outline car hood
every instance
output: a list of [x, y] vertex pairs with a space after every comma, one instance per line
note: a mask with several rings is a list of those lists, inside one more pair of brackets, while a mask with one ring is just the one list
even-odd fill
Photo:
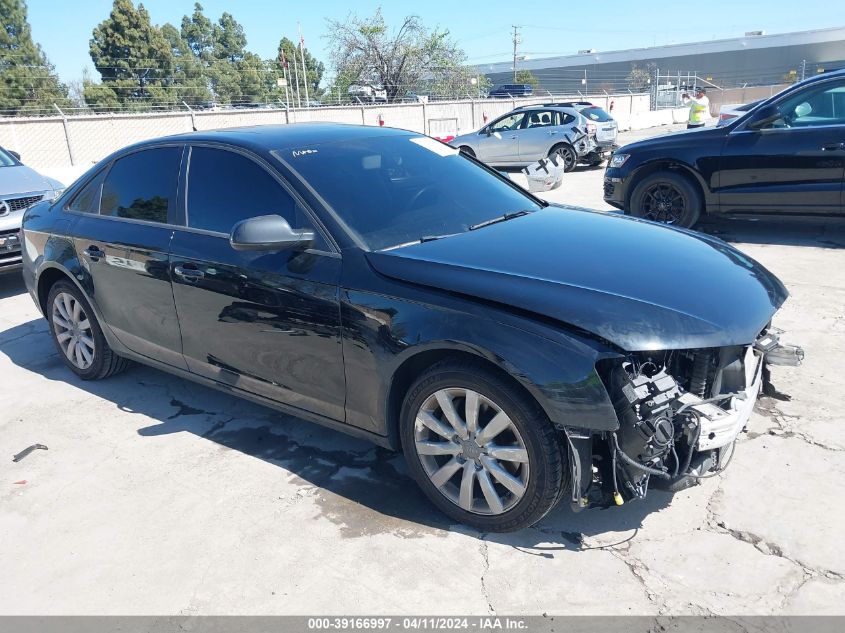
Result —
[[0, 198], [13, 196], [17, 194], [22, 194], [36, 192], [52, 191], [54, 188], [49, 180], [28, 166], [21, 165], [6, 167], [0, 167]]
[[718, 239], [627, 217], [572, 208], [550, 207], [539, 212], [458, 235], [392, 250], [367, 253], [368, 260], [377, 272], [396, 279], [458, 293], [525, 311], [587, 331], [629, 351], [714, 347], [752, 343], [789, 294], [781, 282], [760, 264]]
[[667, 147], [679, 145], [688, 147], [693, 140], [697, 145], [702, 143], [713, 142], [719, 143], [723, 141], [726, 133], [726, 127], [707, 126], [703, 128], [677, 131], [659, 135], [630, 143], [618, 149], [615, 153], [622, 154], [637, 150], [663, 149]]

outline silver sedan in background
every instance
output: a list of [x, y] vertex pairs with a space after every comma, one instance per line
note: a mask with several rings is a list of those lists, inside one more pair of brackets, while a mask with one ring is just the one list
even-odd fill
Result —
[[44, 176], [22, 163], [18, 154], [0, 147], [0, 274], [19, 268], [21, 264], [21, 246], [19, 236], [23, 214], [28, 207], [43, 199], [54, 199], [63, 192], [64, 186], [58, 181]]

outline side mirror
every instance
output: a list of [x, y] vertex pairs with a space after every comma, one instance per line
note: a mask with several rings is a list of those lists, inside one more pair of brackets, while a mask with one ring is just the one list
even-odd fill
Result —
[[749, 128], [753, 130], [760, 130], [778, 120], [783, 118], [783, 115], [775, 105], [768, 105], [759, 110], [755, 115], [754, 119], [749, 124]]
[[277, 215], [266, 215], [251, 218], [241, 221], [234, 226], [230, 234], [230, 244], [234, 250], [243, 251], [274, 251], [307, 248], [314, 240], [314, 232], [308, 229], [292, 229], [285, 219]]
[[16, 160], [21, 161], [21, 157], [19, 153], [15, 151], [9, 150], [6, 151], [13, 156]]

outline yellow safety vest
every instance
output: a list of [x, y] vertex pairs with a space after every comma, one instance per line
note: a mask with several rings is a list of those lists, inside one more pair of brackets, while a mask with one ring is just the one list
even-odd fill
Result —
[[691, 99], [689, 118], [689, 123], [694, 124], [703, 124], [709, 115], [709, 100], [705, 97], [701, 100], [695, 99]]

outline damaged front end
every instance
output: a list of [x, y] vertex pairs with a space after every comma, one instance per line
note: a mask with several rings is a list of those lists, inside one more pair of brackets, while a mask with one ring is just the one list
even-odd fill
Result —
[[694, 485], [698, 479], [712, 476], [725, 469], [732, 457], [736, 439], [746, 425], [762, 387], [768, 379], [768, 365], [799, 365], [804, 355], [802, 348], [781, 344], [779, 330], [767, 327], [753, 345], [713, 348], [631, 353], [623, 358], [600, 362], [596, 368], [609, 394], [618, 419], [618, 430], [599, 434], [571, 428], [567, 430], [571, 461], [571, 503], [576, 510], [591, 505], [623, 504], [625, 500], [644, 498], [650, 485], [674, 491]]

